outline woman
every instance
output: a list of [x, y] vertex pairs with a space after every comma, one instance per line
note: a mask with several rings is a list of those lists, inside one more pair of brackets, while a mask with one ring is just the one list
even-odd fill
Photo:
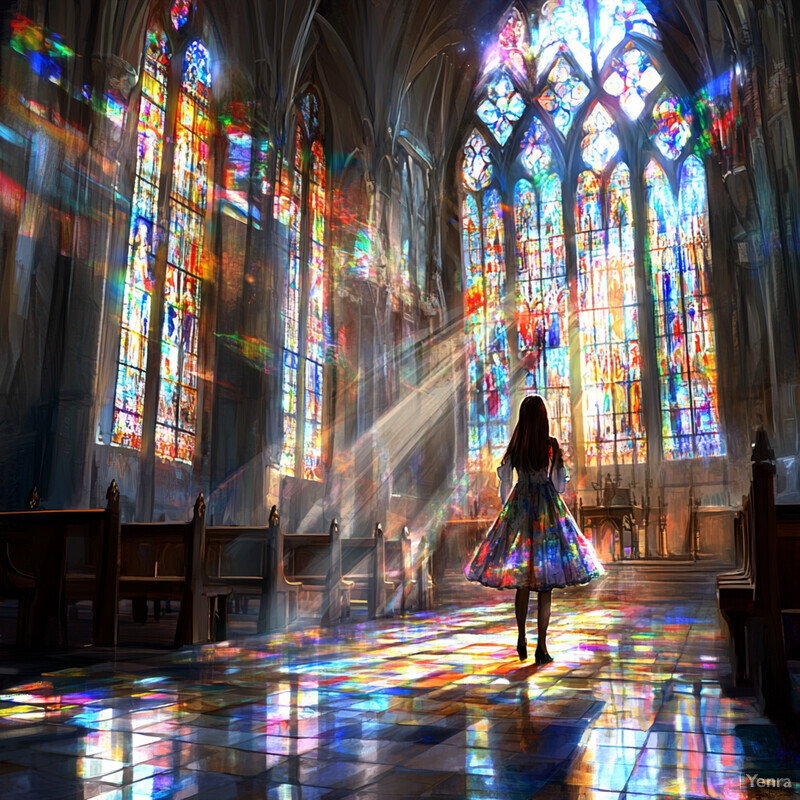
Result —
[[[553, 661], [547, 650], [546, 635], [550, 617], [552, 589], [588, 583], [605, 572], [591, 544], [583, 536], [560, 495], [566, 488], [567, 475], [558, 441], [549, 436], [549, 423], [546, 404], [541, 396], [533, 395], [525, 398], [520, 406], [519, 419], [497, 473], [504, 507], [464, 569], [466, 578], [494, 588], [516, 588], [515, 612], [518, 629], [517, 649], [521, 662], [527, 659], [526, 622], [530, 590], [538, 592], [537, 643], [535, 659], [538, 665]], [[514, 469], [519, 477], [512, 489]]]

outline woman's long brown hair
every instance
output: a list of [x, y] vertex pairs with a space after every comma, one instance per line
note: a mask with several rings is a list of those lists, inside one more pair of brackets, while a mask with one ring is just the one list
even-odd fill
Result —
[[524, 398], [520, 406], [518, 422], [515, 428], [502, 462], [509, 463], [518, 471], [530, 472], [546, 468], [549, 461], [551, 444], [549, 434], [549, 421], [547, 407], [542, 397], [538, 395], [531, 395]]

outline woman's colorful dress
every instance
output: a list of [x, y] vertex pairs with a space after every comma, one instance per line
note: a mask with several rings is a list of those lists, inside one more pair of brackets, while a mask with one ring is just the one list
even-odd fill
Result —
[[502, 510], [464, 569], [464, 574], [468, 579], [493, 588], [528, 588], [538, 591], [583, 584], [603, 575], [605, 571], [591, 543], [585, 538], [560, 495], [566, 487], [566, 469], [562, 467], [552, 472], [552, 466], [532, 473], [519, 472], [517, 484], [511, 489], [513, 470], [510, 464], [504, 464], [497, 470], [501, 483], [501, 495], [507, 498]]

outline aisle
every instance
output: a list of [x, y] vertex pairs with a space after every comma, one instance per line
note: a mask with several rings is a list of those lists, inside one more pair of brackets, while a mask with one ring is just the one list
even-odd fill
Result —
[[[637, 581], [626, 574], [612, 574], [597, 586], [555, 593], [550, 648], [556, 663], [540, 668], [518, 662], [507, 594], [470, 587], [450, 593], [464, 602], [427, 616], [345, 626], [336, 631], [311, 631], [138, 657], [120, 648], [119, 660], [45, 675], [33, 684], [5, 691], [0, 698], [0, 785], [5, 797], [73, 797], [356, 798], [378, 800], [395, 797], [550, 798], [743, 797], [744, 772], [786, 777], [798, 751], [744, 699], [725, 699], [719, 687], [728, 670], [709, 575], [679, 587]], [[776, 798], [793, 794], [772, 790], [765, 797]]]

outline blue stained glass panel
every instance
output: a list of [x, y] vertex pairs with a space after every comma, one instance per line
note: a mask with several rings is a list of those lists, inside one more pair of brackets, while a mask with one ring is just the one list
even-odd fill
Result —
[[505, 144], [512, 132], [514, 123], [523, 115], [526, 106], [524, 101], [505, 74], [487, 86], [487, 98], [478, 106], [477, 113], [480, 119], [485, 123], [501, 146]]
[[605, 91], [620, 99], [620, 106], [631, 120], [638, 119], [645, 107], [645, 100], [661, 81], [661, 76], [649, 56], [629, 42], [622, 54], [612, 60], [610, 74], [603, 84]]
[[162, 148], [165, 118], [167, 71], [169, 63], [168, 41], [160, 27], [154, 26], [147, 32], [142, 79], [142, 89], [137, 130], [137, 157], [128, 246], [128, 260], [124, 289], [117, 379], [111, 440], [113, 444], [140, 450], [142, 434], [144, 398], [152, 293], [154, 285], [155, 229], [158, 197], [161, 178]]
[[531, 122], [531, 126], [523, 137], [521, 144], [522, 153], [521, 158], [523, 164], [537, 181], [540, 176], [547, 175], [554, 160], [551, 139], [544, 125], [538, 118], [534, 117]]
[[634, 261], [634, 236], [629, 169], [621, 162], [614, 169], [605, 187], [594, 172], [586, 171], [579, 176], [576, 209], [578, 264], [578, 320], [582, 375], [584, 427], [587, 466], [608, 463], [633, 463], [646, 457], [646, 441], [641, 411], [641, 366]]
[[554, 64], [550, 72], [544, 89], [539, 98], [539, 103], [551, 115], [558, 130], [564, 135], [569, 131], [576, 111], [581, 107], [589, 94], [589, 89], [585, 82], [580, 78], [568, 60], [563, 57], [559, 57]]
[[597, 0], [597, 7], [595, 37], [598, 68], [602, 69], [612, 51], [622, 42], [626, 35], [633, 33], [656, 40], [660, 38], [654, 20], [642, 0]]
[[489, 185], [494, 172], [492, 161], [491, 151], [481, 134], [474, 132], [465, 144], [463, 152], [462, 175], [465, 184], [474, 191], [478, 191]]
[[581, 154], [586, 164], [598, 172], [602, 172], [619, 150], [620, 144], [615, 132], [613, 119], [603, 105], [597, 104], [587, 117], [583, 127], [584, 136], [581, 142]]
[[583, 0], [550, 0], [542, 4], [536, 26], [532, 35], [532, 47], [537, 63], [537, 75], [541, 76], [549, 68], [558, 53], [570, 53], [587, 76], [592, 74], [592, 58], [589, 28], [589, 19]]
[[691, 137], [691, 114], [685, 110], [684, 104], [673, 95], [665, 95], [659, 99], [653, 110], [654, 127], [651, 135], [657, 147], [663, 155], [673, 160], [678, 158]]

